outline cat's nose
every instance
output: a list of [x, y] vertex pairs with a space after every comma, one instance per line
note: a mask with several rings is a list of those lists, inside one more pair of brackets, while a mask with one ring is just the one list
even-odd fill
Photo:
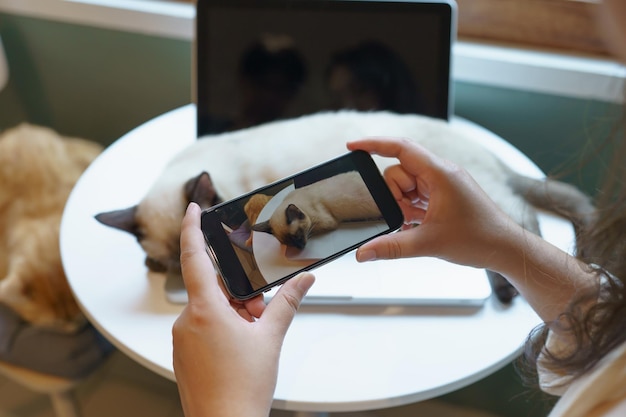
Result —
[[293, 236], [291, 240], [290, 238], [289, 246], [295, 247], [296, 248], [300, 250], [302, 250], [305, 248], [306, 244], [306, 240], [305, 239], [295, 238]]

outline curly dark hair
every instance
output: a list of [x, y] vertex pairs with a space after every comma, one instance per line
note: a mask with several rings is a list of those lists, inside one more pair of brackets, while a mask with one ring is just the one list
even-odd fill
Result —
[[[606, 172], [603, 184], [596, 196], [596, 207], [595, 220], [587, 225], [583, 225], [577, 234], [577, 243], [576, 256], [585, 263], [599, 266], [596, 270], [603, 283], [602, 295], [599, 299], [597, 291], [582, 295], [571, 302], [568, 310], [559, 317], [555, 323], [545, 323], [534, 330], [528, 338], [522, 359], [518, 364], [526, 383], [536, 385], [536, 373], [538, 356], [542, 354], [542, 365], [576, 378], [592, 369], [602, 357], [618, 346], [626, 341], [626, 286], [624, 280], [626, 276], [626, 163], [626, 141], [623, 126], [618, 126], [600, 147], [612, 146], [613, 156]], [[546, 347], [546, 343], [549, 326], [567, 330], [572, 339], [573, 343], [566, 353], [555, 353]]]

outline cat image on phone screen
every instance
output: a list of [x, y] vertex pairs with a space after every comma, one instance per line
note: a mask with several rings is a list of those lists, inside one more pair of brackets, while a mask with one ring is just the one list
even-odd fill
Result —
[[274, 211], [269, 220], [253, 225], [252, 230], [269, 233], [275, 236], [282, 244], [300, 249], [304, 249], [310, 237], [336, 230], [342, 222], [377, 220], [382, 217], [379, 209], [369, 192], [359, 173], [355, 170], [337, 175], [291, 191]]

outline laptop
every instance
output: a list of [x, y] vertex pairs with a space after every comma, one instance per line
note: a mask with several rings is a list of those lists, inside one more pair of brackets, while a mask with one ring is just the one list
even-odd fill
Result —
[[[254, 0], [197, 0], [194, 90], [197, 109], [197, 136], [201, 137], [277, 119], [295, 117], [320, 111], [353, 108], [361, 110], [386, 110], [402, 113], [416, 113], [447, 120], [452, 115], [451, 52], [456, 33], [456, 3], [452, 1]], [[352, 252], [313, 271], [317, 279], [303, 303], [329, 305], [384, 305], [481, 306], [492, 293], [484, 270], [458, 266], [435, 258], [423, 258], [357, 263]], [[166, 291], [171, 302], [187, 302], [181, 279], [167, 279]], [[278, 291], [274, 289], [264, 295], [268, 300]], [[259, 118], [252, 117], [255, 102]], [[336, 68], [354, 70], [343, 73]]]
[[[384, 260], [362, 263], [356, 262], [354, 253], [349, 253], [340, 258], [312, 271], [317, 280], [303, 301], [303, 304], [316, 305], [376, 305], [468, 307], [480, 307], [490, 297], [492, 290], [487, 278], [485, 270], [461, 266], [431, 257], [391, 260]], [[279, 289], [275, 288], [264, 294], [266, 301], [270, 300]]]
[[447, 120], [452, 113], [451, 64], [452, 45], [456, 36], [456, 5], [455, 1], [262, 0], [198, 0], [196, 17], [194, 93], [197, 106], [197, 137], [283, 118], [290, 118], [325, 110], [352, 108], [363, 110], [388, 110], [400, 113], [417, 113]]
[[[311, 272], [316, 276], [316, 281], [303, 300], [303, 305], [346, 305], [365, 306], [369, 305], [390, 306], [428, 306], [478, 308], [488, 300], [492, 292], [485, 270], [457, 265], [436, 258], [426, 257], [391, 260], [381, 260], [363, 263], [356, 262], [354, 252], [351, 252]], [[181, 276], [167, 276], [165, 287], [167, 300], [175, 304], [183, 304], [187, 302], [187, 296]], [[275, 287], [263, 295], [268, 303], [281, 287]]]

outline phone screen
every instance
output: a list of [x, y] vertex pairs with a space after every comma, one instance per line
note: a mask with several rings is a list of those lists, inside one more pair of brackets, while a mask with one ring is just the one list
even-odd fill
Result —
[[361, 151], [355, 151], [204, 211], [202, 217], [202, 227], [211, 257], [231, 295], [239, 299], [247, 299], [266, 291], [305, 270], [310, 270], [342, 255], [375, 237], [399, 229], [403, 220], [402, 213], [370, 155]]

